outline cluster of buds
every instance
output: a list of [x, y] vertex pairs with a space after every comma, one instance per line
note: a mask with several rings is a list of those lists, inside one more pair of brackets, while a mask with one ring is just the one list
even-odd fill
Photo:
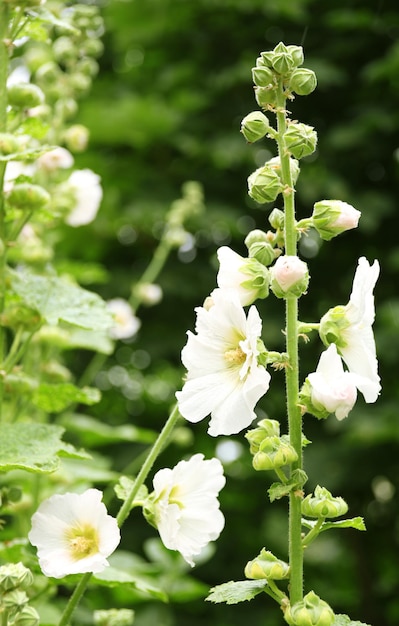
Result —
[[[249, 196], [259, 204], [269, 203], [274, 201], [283, 190], [283, 184], [281, 176], [281, 165], [279, 157], [273, 157], [262, 166], [255, 170], [248, 178], [248, 190]], [[294, 185], [299, 175], [299, 165], [296, 159], [290, 158], [290, 164], [291, 178]]]
[[269, 551], [263, 548], [259, 555], [254, 559], [248, 562], [245, 568], [245, 574], [248, 579], [262, 579], [281, 580], [288, 577], [290, 569], [287, 563], [279, 559]]
[[256, 471], [277, 469], [295, 462], [298, 458], [296, 451], [290, 443], [287, 435], [280, 436], [280, 425], [276, 420], [268, 419], [264, 419], [259, 422], [257, 428], [249, 430], [245, 436], [250, 444], [250, 451], [253, 456], [252, 464]]
[[33, 583], [33, 574], [21, 563], [11, 563], [0, 567], [0, 615], [2, 624], [16, 626], [38, 626], [39, 622], [39, 616], [37, 612], [33, 607], [29, 605], [29, 598], [26, 591]]
[[304, 498], [301, 505], [303, 515], [308, 517], [320, 519], [321, 518], [334, 518], [346, 514], [348, 510], [348, 504], [340, 497], [334, 497], [326, 488], [318, 486], [314, 489], [314, 494], [310, 494]]
[[335, 622], [335, 616], [333, 611], [327, 603], [321, 599], [312, 591], [304, 596], [303, 600], [298, 602], [291, 606], [290, 605], [285, 609], [284, 616], [285, 621], [291, 626], [332, 626]]

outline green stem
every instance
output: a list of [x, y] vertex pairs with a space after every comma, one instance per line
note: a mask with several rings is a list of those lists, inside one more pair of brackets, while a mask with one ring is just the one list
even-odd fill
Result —
[[302, 543], [304, 549], [307, 548], [310, 543], [315, 540], [320, 533], [323, 525], [325, 521], [325, 518], [320, 518], [315, 525], [303, 539]]
[[[129, 515], [132, 504], [140, 488], [143, 484], [152, 468], [157, 458], [167, 444], [180, 416], [176, 403], [164, 426], [153, 445], [133, 484], [128, 497], [122, 505], [116, 517], [119, 527], [121, 527]], [[68, 626], [72, 614], [79, 602], [93, 574], [89, 572], [84, 575], [75, 589], [69, 601], [58, 625], [59, 626]]]
[[165, 229], [162, 237], [156, 249], [150, 262], [136, 286], [136, 288], [130, 298], [130, 304], [136, 313], [143, 299], [140, 295], [139, 286], [148, 283], [154, 283], [164, 266], [171, 250], [171, 245], [167, 238], [165, 238], [166, 233], [166, 229]]
[[[289, 365], [286, 369], [286, 386], [288, 422], [290, 441], [298, 456], [298, 460], [291, 465], [291, 472], [302, 467], [302, 418], [298, 404], [299, 388], [298, 324], [298, 298], [289, 295], [286, 300], [286, 349], [288, 356]], [[278, 144], [281, 167], [281, 176], [283, 183], [283, 191], [285, 218], [285, 254], [291, 256], [297, 256], [297, 234], [295, 216], [295, 204], [293, 184], [290, 166], [290, 156], [285, 147], [284, 135], [287, 127], [284, 90], [282, 82], [280, 80], [277, 111]], [[301, 532], [301, 494], [295, 491], [289, 496], [289, 544], [290, 580], [290, 599], [292, 604], [302, 600], [303, 596], [303, 552]]]

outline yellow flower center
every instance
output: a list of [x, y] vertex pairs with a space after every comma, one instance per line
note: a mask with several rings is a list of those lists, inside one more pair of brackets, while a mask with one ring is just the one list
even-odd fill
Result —
[[237, 348], [225, 351], [224, 357], [229, 364], [234, 365], [240, 365], [244, 363], [246, 359], [246, 356], [241, 347], [237, 347]]
[[71, 555], [74, 560], [79, 560], [97, 553], [99, 549], [99, 539], [97, 530], [89, 525], [80, 525], [69, 529], [66, 533], [66, 537]]

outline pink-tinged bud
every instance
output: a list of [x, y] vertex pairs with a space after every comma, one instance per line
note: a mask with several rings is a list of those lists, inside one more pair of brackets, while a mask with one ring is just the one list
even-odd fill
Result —
[[345, 202], [338, 200], [324, 200], [315, 203], [312, 218], [314, 227], [318, 232], [322, 239], [327, 241], [343, 232], [356, 228], [360, 219], [361, 213], [351, 205]]
[[279, 257], [274, 265], [270, 268], [271, 278], [271, 288], [276, 297], [280, 298], [284, 298], [290, 295], [298, 297], [307, 291], [309, 279], [307, 264], [296, 256], [283, 255]]

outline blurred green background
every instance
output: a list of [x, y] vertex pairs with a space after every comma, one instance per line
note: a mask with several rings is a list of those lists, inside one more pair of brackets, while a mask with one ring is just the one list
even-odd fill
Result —
[[[132, 284], [137, 281], [155, 249], [166, 212], [188, 179], [202, 183], [207, 211], [186, 224], [193, 237], [169, 259], [159, 281], [165, 295], [160, 305], [138, 311], [143, 327], [134, 342], [120, 342], [96, 378], [104, 399], [90, 412], [113, 426], [128, 423], [156, 430], [163, 424], [184, 372], [179, 360], [187, 329], [194, 326], [194, 310], [216, 285], [216, 248], [226, 244], [244, 255], [244, 237], [253, 227], [268, 229], [268, 207], [260, 209], [247, 197], [246, 176], [276, 152], [272, 141], [247, 145], [239, 130], [242, 117], [256, 108], [250, 70], [260, 52], [274, 47], [280, 41], [305, 47], [305, 66], [316, 71], [320, 85], [310, 97], [297, 97], [291, 104], [292, 117], [315, 127], [320, 136], [316, 155], [303, 160], [297, 196], [298, 217], [308, 217], [316, 200], [335, 198], [347, 201], [363, 212], [359, 228], [324, 244], [311, 237], [301, 241], [300, 253], [309, 263], [311, 278], [309, 294], [300, 301], [301, 319], [316, 322], [329, 307], [347, 302], [358, 257], [379, 258], [382, 274], [376, 288], [376, 340], [384, 391], [375, 405], [366, 405], [361, 397], [346, 421], [305, 419], [305, 433], [313, 442], [304, 455], [309, 490], [319, 483], [348, 501], [351, 516], [364, 515], [368, 533], [346, 530], [326, 533], [308, 550], [306, 566], [306, 590], [313, 589], [339, 612], [376, 626], [396, 626], [399, 622], [399, 383], [399, 243], [398, 239], [399, 117], [399, 9], [396, 0], [146, 0], [110, 0], [102, 6], [106, 27], [100, 73], [89, 97], [82, 101], [78, 121], [90, 127], [90, 150], [77, 158], [77, 166], [91, 168], [101, 175], [104, 192], [103, 205], [94, 224], [67, 232], [58, 249], [59, 256], [103, 264], [109, 280], [88, 285], [106, 298], [129, 297]], [[286, 559], [286, 501], [270, 504], [266, 493], [272, 476], [253, 473], [244, 435], [227, 438], [210, 439], [205, 423], [183, 429], [159, 461], [159, 466], [171, 466], [183, 456], [199, 451], [226, 459], [227, 486], [220, 497], [227, 524], [211, 559], [194, 570], [194, 576], [208, 585], [243, 579], [243, 566], [265, 546]], [[143, 602], [136, 607], [136, 626], [235, 626], [239, 624], [278, 626], [282, 621], [279, 609], [265, 596], [237, 606], [212, 605], [197, 597], [187, 589], [186, 596], [181, 590], [169, 604]], [[282, 349], [283, 305], [271, 297], [258, 305], [264, 320], [263, 337], [268, 349]], [[285, 422], [283, 374], [274, 373], [270, 391], [259, 404], [259, 414]], [[146, 539], [155, 535], [135, 511], [127, 523], [123, 546], [142, 555]], [[113, 470], [121, 470], [144, 449], [136, 444], [97, 448]], [[316, 337], [301, 347], [301, 379], [315, 368], [322, 345]], [[69, 357], [77, 372], [84, 367], [90, 356], [79, 352]], [[129, 594], [124, 594], [120, 606], [129, 606]], [[106, 593], [100, 600], [108, 609]], [[98, 600], [98, 591], [87, 597]]]

